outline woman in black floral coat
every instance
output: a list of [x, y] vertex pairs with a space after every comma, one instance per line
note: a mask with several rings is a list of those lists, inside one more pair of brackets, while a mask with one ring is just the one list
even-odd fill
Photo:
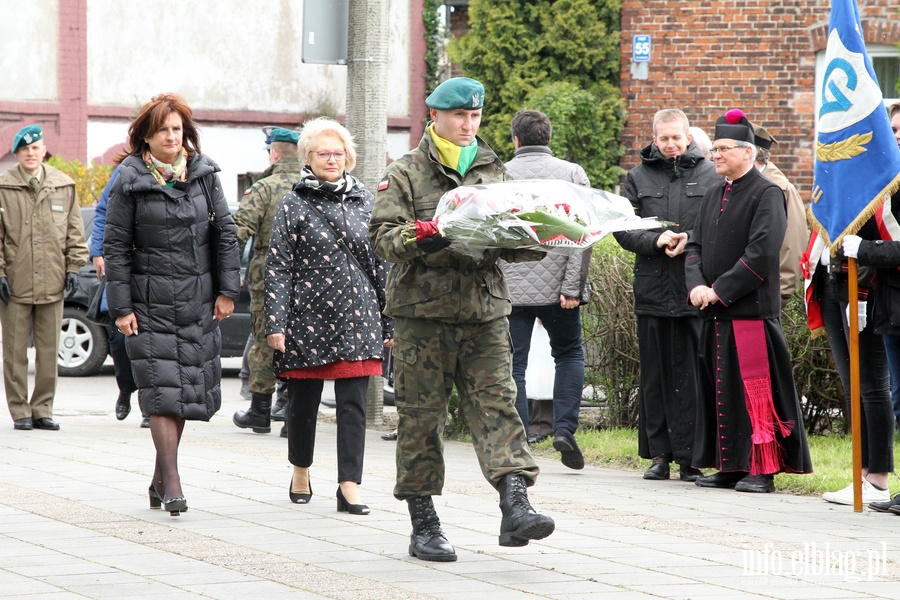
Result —
[[294, 503], [309, 503], [312, 493], [308, 468], [312, 465], [318, 408], [325, 379], [335, 381], [338, 469], [337, 510], [357, 514], [369, 514], [369, 508], [361, 503], [357, 485], [361, 483], [365, 438], [365, 408], [368, 377], [381, 374], [383, 347], [391, 345], [391, 323], [381, 313], [385, 303], [384, 290], [385, 271], [366, 234], [374, 197], [349, 172], [354, 168], [356, 155], [351, 134], [340, 123], [322, 117], [305, 124], [298, 143], [305, 164], [300, 182], [285, 196], [274, 219], [265, 276], [266, 333], [268, 342], [275, 350], [275, 371], [288, 382], [289, 410], [287, 416], [290, 461], [294, 468], [289, 494]]

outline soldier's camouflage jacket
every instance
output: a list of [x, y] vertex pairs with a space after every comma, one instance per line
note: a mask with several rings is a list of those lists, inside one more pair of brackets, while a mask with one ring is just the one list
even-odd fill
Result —
[[284, 157], [269, 167], [257, 181], [245, 193], [233, 217], [237, 231], [238, 244], [242, 254], [248, 239], [254, 236], [253, 255], [247, 270], [248, 283], [251, 296], [251, 310], [263, 311], [264, 271], [268, 251], [273, 219], [284, 196], [291, 191], [294, 184], [301, 178], [302, 162], [299, 157]]
[[446, 192], [459, 186], [501, 182], [510, 178], [503, 164], [490, 147], [479, 137], [477, 154], [471, 167], [464, 176], [440, 163], [430, 134], [426, 131], [419, 145], [389, 166], [380, 184], [369, 227], [369, 233], [377, 255], [394, 264], [388, 276], [386, 314], [392, 317], [423, 318], [456, 323], [482, 323], [506, 316], [511, 312], [510, 292], [497, 262], [500, 257], [509, 262], [540, 260], [545, 253], [531, 250], [489, 249], [477, 260], [453, 252], [452, 247], [432, 254], [423, 253], [415, 244], [405, 245], [401, 238], [403, 228], [416, 220], [431, 220], [441, 196]]

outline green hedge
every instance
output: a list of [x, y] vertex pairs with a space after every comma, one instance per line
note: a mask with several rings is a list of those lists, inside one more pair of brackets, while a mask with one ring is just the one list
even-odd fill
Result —
[[[635, 427], [637, 423], [637, 400], [639, 388], [639, 358], [636, 323], [633, 312], [632, 273], [633, 255], [623, 249], [610, 237], [594, 247], [590, 270], [591, 302], [583, 309], [586, 373], [586, 382], [593, 386], [593, 400], [602, 410], [600, 426]], [[843, 393], [825, 336], [812, 340], [807, 324], [802, 289], [798, 289], [791, 301], [783, 308], [782, 323], [791, 353], [795, 384], [801, 399], [805, 426], [812, 433], [845, 432]]]

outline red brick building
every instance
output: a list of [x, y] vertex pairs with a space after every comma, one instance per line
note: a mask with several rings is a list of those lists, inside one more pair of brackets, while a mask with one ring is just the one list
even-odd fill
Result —
[[[826, 45], [831, 1], [818, 0], [622, 0], [621, 90], [629, 113], [623, 140], [627, 152], [620, 166], [628, 170], [638, 164], [637, 150], [650, 142], [652, 118], [656, 110], [666, 107], [682, 107], [692, 123], [712, 134], [715, 119], [731, 108], [742, 108], [752, 120], [762, 122], [780, 142], [772, 148], [773, 161], [790, 177], [806, 199], [812, 187], [814, 152], [817, 71]], [[887, 98], [900, 96], [895, 87], [900, 66], [900, 3], [896, 0], [858, 0], [865, 38]], [[632, 77], [632, 45], [635, 34], [651, 36], [651, 58], [647, 66], [646, 80]]]

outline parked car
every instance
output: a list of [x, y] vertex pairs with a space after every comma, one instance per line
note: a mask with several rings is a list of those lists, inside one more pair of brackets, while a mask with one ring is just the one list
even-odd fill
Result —
[[[72, 298], [65, 300], [58, 353], [58, 373], [62, 376], [89, 376], [99, 373], [108, 353], [108, 327], [88, 320], [85, 316], [91, 290], [98, 280], [93, 263], [89, 261], [79, 272], [79, 286]], [[242, 277], [243, 285], [232, 316], [220, 323], [222, 338], [221, 358], [242, 356], [245, 344], [250, 333], [249, 292], [244, 277], [252, 244], [248, 241], [242, 261]], [[81, 209], [86, 239], [90, 240], [94, 219], [95, 207], [85, 207]]]

